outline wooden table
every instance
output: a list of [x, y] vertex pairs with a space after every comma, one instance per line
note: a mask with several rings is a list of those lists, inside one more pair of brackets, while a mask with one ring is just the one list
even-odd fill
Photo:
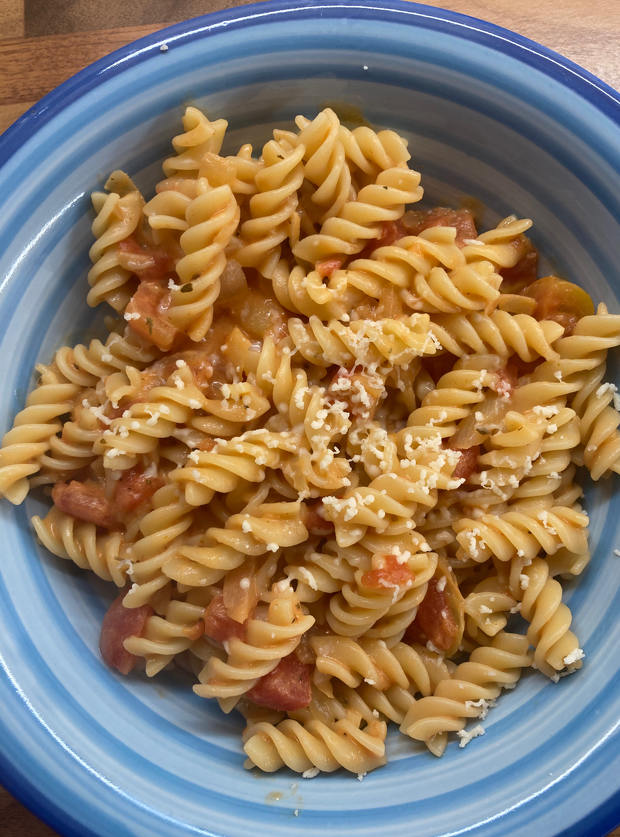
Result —
[[[170, 23], [211, 11], [242, 4], [236, 0], [134, 0], [130, 4], [123, 0], [75, 0], [71, 3], [50, 2], [46, 0], [0, 0], [0, 133], [43, 95], [83, 67], [119, 47]], [[616, 0], [525, 0], [518, 4], [510, 0], [438, 0], [443, 7], [497, 23], [551, 47], [594, 73], [614, 87], [620, 88], [620, 1]], [[5, 837], [51, 837], [56, 834], [0, 788], [0, 833]], [[620, 837], [619, 827], [609, 837]]]

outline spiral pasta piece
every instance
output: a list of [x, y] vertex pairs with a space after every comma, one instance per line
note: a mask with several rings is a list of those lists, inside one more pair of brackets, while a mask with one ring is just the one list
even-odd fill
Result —
[[299, 116], [295, 119], [300, 131], [298, 140], [304, 147], [304, 176], [316, 187], [311, 198], [321, 213], [319, 219], [322, 223], [330, 217], [339, 213], [350, 196], [352, 185], [351, 173], [347, 163], [345, 149], [341, 138], [340, 121], [332, 109], [326, 107], [311, 121]]
[[324, 325], [317, 316], [311, 316], [307, 324], [296, 318], [289, 319], [289, 332], [295, 346], [305, 359], [314, 365], [327, 366], [334, 364], [347, 368], [356, 363], [368, 366], [384, 363], [396, 366], [408, 366], [416, 356], [433, 355], [437, 349], [437, 344], [430, 329], [428, 316], [415, 314], [401, 320], [386, 319], [378, 320], [358, 320], [346, 325], [334, 319]]
[[[134, 403], [118, 418], [112, 419], [109, 429], [105, 430], [95, 447], [95, 452], [103, 455], [104, 467], [114, 470], [125, 470], [135, 465], [137, 456], [150, 453], [157, 447], [159, 440], [171, 436], [177, 425], [187, 424], [193, 412], [202, 408], [208, 407], [205, 397], [196, 386], [189, 368], [185, 366], [175, 370], [164, 385], [153, 387], [148, 393], [147, 400]], [[182, 387], [176, 386], [177, 382], [183, 383]]]
[[374, 180], [380, 171], [386, 170], [407, 163], [410, 158], [407, 141], [394, 131], [384, 130], [377, 132], [367, 126], [359, 126], [352, 131], [341, 125], [339, 129], [339, 138], [345, 151], [346, 158], [356, 174], [361, 173], [370, 179]]
[[204, 155], [209, 152], [216, 154], [220, 151], [228, 124], [225, 120], [219, 119], [212, 122], [202, 111], [195, 107], [191, 106], [186, 108], [182, 120], [184, 131], [173, 138], [172, 144], [176, 154], [164, 160], [162, 168], [166, 177], [175, 177], [197, 178]]
[[303, 157], [306, 150], [302, 144], [291, 150], [272, 139], [263, 149], [262, 158], [265, 166], [256, 174], [257, 193], [250, 198], [249, 204], [250, 218], [242, 224], [240, 231], [240, 248], [235, 251], [234, 257], [242, 266], [255, 268], [268, 278], [272, 275], [280, 259], [281, 244], [288, 238], [290, 223], [298, 203], [297, 192], [304, 178]]
[[198, 598], [195, 593], [181, 599], [171, 599], [165, 607], [162, 614], [153, 614], [147, 619], [145, 627], [139, 636], [132, 636], [124, 640], [123, 645], [129, 653], [145, 659], [147, 676], [152, 677], [161, 671], [178, 655], [188, 650], [201, 637], [204, 630], [203, 614], [210, 598], [203, 593]]
[[25, 499], [29, 489], [28, 478], [40, 470], [39, 458], [49, 450], [52, 439], [61, 428], [60, 417], [70, 412], [79, 389], [76, 385], [57, 381], [57, 376], [49, 372], [26, 398], [26, 406], [15, 417], [12, 428], [3, 436], [0, 451], [0, 495], [5, 497], [12, 503], [18, 505]]
[[35, 515], [31, 521], [38, 538], [42, 545], [56, 556], [70, 560], [81, 569], [90, 570], [105, 581], [112, 581], [118, 588], [124, 585], [127, 575], [128, 563], [119, 556], [122, 539], [121, 532], [100, 533], [94, 524], [80, 521], [62, 512], [54, 506], [44, 518]]
[[527, 638], [516, 634], [501, 632], [487, 645], [476, 648], [472, 653], [468, 662], [460, 664], [451, 677], [440, 682], [432, 696], [424, 697], [416, 702], [407, 713], [400, 728], [403, 733], [416, 740], [425, 742], [435, 755], [441, 755], [446, 744], [445, 733], [462, 730], [468, 718], [480, 717], [481, 711], [481, 701], [492, 701], [497, 698], [504, 687], [512, 687], [518, 681], [522, 669], [531, 663]]
[[359, 715], [352, 718], [342, 718], [330, 724], [316, 720], [303, 724], [289, 719], [274, 725], [263, 722], [249, 725], [243, 733], [244, 750], [248, 756], [247, 768], [255, 766], [266, 772], [273, 772], [285, 766], [299, 774], [315, 767], [324, 772], [332, 772], [342, 767], [351, 772], [361, 775], [384, 764], [386, 726], [383, 721], [374, 720], [361, 728]]
[[231, 698], [240, 696], [251, 689], [259, 679], [273, 670], [282, 659], [294, 651], [303, 635], [314, 623], [313, 617], [303, 613], [292, 588], [280, 589], [275, 586], [273, 596], [265, 613], [255, 613], [246, 626], [246, 640], [233, 637], [228, 641], [227, 659], [223, 661], [215, 657], [210, 659], [199, 676], [199, 684], [194, 686], [194, 691], [201, 697]]
[[459, 357], [473, 353], [493, 353], [503, 358], [515, 354], [524, 362], [531, 362], [541, 357], [548, 361], [559, 357], [552, 345], [563, 333], [563, 326], [551, 320], [540, 321], [526, 314], [513, 315], [497, 309], [489, 315], [474, 312], [464, 316], [460, 314], [438, 314], [433, 316], [432, 323], [433, 332], [445, 350]]
[[89, 251], [89, 256], [93, 265], [88, 274], [88, 281], [91, 288], [87, 296], [87, 305], [94, 307], [104, 301], [117, 311], [123, 311], [131, 295], [126, 285], [131, 276], [131, 272], [121, 265], [119, 244], [134, 233], [141, 221], [144, 201], [139, 192], [133, 191], [121, 197], [118, 193], [96, 192], [92, 194], [92, 201], [96, 216], [92, 224], [92, 230], [95, 240]]
[[233, 491], [240, 481], [261, 482], [265, 477], [265, 468], [280, 468], [286, 456], [295, 453], [299, 446], [300, 437], [290, 432], [274, 433], [262, 428], [255, 430], [247, 431], [240, 436], [218, 442], [211, 451], [192, 451], [188, 457], [188, 465], [172, 472], [169, 478], [184, 485], [186, 501], [193, 505], [202, 505], [211, 501], [214, 492], [225, 493]]
[[188, 587], [202, 587], [218, 583], [226, 573], [236, 569], [245, 563], [248, 558], [278, 553], [280, 549], [295, 546], [308, 538], [308, 531], [300, 516], [300, 504], [295, 502], [289, 503], [275, 502], [248, 506], [243, 511], [228, 517], [223, 527], [210, 526], [197, 544], [182, 544], [162, 563], [163, 571], [169, 578]]
[[213, 320], [213, 305], [220, 292], [220, 278], [226, 265], [225, 249], [239, 224], [240, 211], [231, 189], [227, 185], [211, 188], [205, 179], [199, 179], [197, 186], [197, 197], [187, 206], [186, 215], [188, 227], [181, 236], [180, 243], [185, 255], [176, 263], [176, 271], [182, 284], [171, 289], [171, 304], [167, 315], [172, 323], [180, 330], [186, 333], [195, 341], [202, 340]]
[[364, 187], [358, 194], [356, 200], [347, 202], [338, 215], [328, 218], [322, 226], [320, 233], [302, 238], [292, 251], [299, 260], [312, 264], [336, 256], [354, 254], [362, 250], [366, 241], [379, 237], [382, 223], [398, 220], [403, 214], [405, 205], [420, 200], [423, 194], [418, 173], [405, 167], [396, 167], [380, 172], [375, 182]]
[[549, 566], [545, 560], [536, 557], [530, 565], [522, 567], [520, 578], [528, 580], [514, 592], [522, 598], [521, 615], [530, 623], [527, 635], [528, 642], [534, 647], [534, 665], [549, 677], [557, 677], [558, 672], [567, 670], [572, 671], [581, 667], [581, 660], [583, 653], [579, 647], [579, 641], [573, 632], [569, 630], [572, 620], [570, 609], [562, 601], [562, 587], [556, 579], [550, 577]]
[[563, 546], [573, 552], [583, 551], [587, 544], [586, 528], [588, 524], [588, 515], [570, 507], [556, 506], [539, 510], [508, 511], [499, 515], [486, 514], [478, 519], [463, 518], [454, 524], [460, 546], [459, 554], [480, 563], [493, 556], [502, 561], [507, 561], [516, 556], [532, 559], [542, 550], [551, 555]]
[[448, 669], [439, 656], [418, 646], [412, 646], [399, 642], [389, 648], [383, 640], [361, 638], [355, 639], [334, 635], [316, 635], [310, 639], [310, 645], [316, 656], [316, 671], [320, 676], [321, 689], [331, 697], [334, 691], [326, 686], [333, 677], [352, 689], [363, 683], [378, 691], [384, 691], [394, 685], [415, 694], [429, 695], [432, 691], [433, 683], [443, 676], [449, 676]]

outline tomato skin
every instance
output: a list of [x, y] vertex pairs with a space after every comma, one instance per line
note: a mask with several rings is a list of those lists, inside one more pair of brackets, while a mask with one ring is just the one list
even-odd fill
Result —
[[450, 657], [458, 648], [462, 634], [462, 614], [458, 615], [462, 605], [462, 598], [452, 577], [440, 576], [435, 575], [429, 582], [426, 595], [418, 608], [415, 620], [407, 629], [404, 638], [406, 642], [416, 642], [424, 644], [430, 641], [437, 650], [444, 652]]
[[137, 466], [124, 472], [117, 483], [114, 498], [114, 506], [118, 514], [122, 516], [132, 512], [153, 495], [165, 483], [161, 477], [147, 477], [141, 466]]
[[323, 278], [330, 278], [334, 272], [342, 267], [343, 261], [341, 258], [334, 257], [334, 258], [324, 260], [316, 263], [315, 268], [318, 274]]
[[170, 304], [170, 294], [157, 282], [143, 280], [127, 304], [125, 313], [129, 316], [128, 322], [132, 330], [164, 351], [168, 351], [179, 334], [175, 326], [171, 323], [166, 314]]
[[252, 689], [246, 693], [246, 697], [257, 705], [264, 706], [279, 711], [293, 711], [305, 708], [309, 705], [312, 696], [311, 685], [312, 666], [302, 662], [294, 652], [282, 659], [273, 671], [259, 679]]
[[52, 498], [55, 505], [63, 512], [83, 521], [88, 522], [107, 529], [112, 528], [117, 522], [112, 505], [106, 497], [103, 487], [92, 482], [81, 482], [73, 480], [68, 483], [56, 483], [52, 489]]
[[452, 474], [453, 478], [468, 480], [472, 473], [477, 470], [477, 462], [482, 448], [478, 445], [474, 445], [468, 448], [451, 448], [461, 453], [461, 457], [458, 462]]
[[563, 326], [565, 330], [565, 336], [571, 336], [578, 321], [585, 316], [593, 315], [595, 311], [593, 301], [586, 291], [579, 286], [566, 280], [561, 279], [553, 275], [549, 275], [537, 280], [524, 289], [523, 294], [536, 300], [536, 306], [533, 316], [539, 320], [553, 320]]
[[410, 586], [414, 580], [414, 575], [406, 564], [400, 564], [395, 555], [390, 554], [383, 556], [383, 565], [365, 572], [362, 576], [361, 582], [364, 587], [377, 590], [399, 588], [405, 586]]
[[405, 237], [409, 234], [400, 221], [389, 221], [383, 223], [381, 233], [378, 238], [370, 240], [359, 254], [353, 258], [358, 259], [370, 258], [374, 251], [382, 247], [389, 246], [401, 238]]
[[124, 260], [129, 268], [140, 281], [152, 281], [166, 285], [169, 277], [174, 275], [174, 261], [171, 255], [162, 248], [143, 246], [138, 243], [134, 236], [130, 236], [119, 242], [118, 247], [121, 254], [121, 264]]
[[418, 235], [425, 230], [437, 226], [455, 227], [456, 231], [456, 242], [457, 246], [463, 246], [466, 240], [476, 239], [478, 235], [472, 213], [468, 209], [455, 210], [444, 207], [436, 207], [427, 211], [412, 211], [407, 214], [403, 223], [409, 235]]
[[246, 631], [245, 624], [238, 623], [230, 617], [224, 605], [224, 598], [222, 593], [213, 599], [207, 607], [203, 616], [205, 626], [204, 633], [210, 638], [218, 642], [225, 642], [235, 637], [244, 640]]

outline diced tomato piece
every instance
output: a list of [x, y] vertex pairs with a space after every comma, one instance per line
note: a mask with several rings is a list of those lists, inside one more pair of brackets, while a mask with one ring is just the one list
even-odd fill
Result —
[[504, 368], [497, 371], [494, 388], [500, 397], [506, 399], [511, 396], [518, 383], [519, 374], [518, 369], [514, 363], [510, 362]]
[[317, 263], [314, 268], [322, 278], [329, 278], [334, 272], [342, 267], [343, 261], [341, 258], [332, 258]]
[[365, 572], [362, 576], [361, 582], [363, 586], [371, 589], [394, 588], [399, 588], [405, 586], [411, 586], [414, 579], [414, 575], [406, 563], [400, 564], [396, 556], [391, 553], [382, 557], [380, 566]]
[[260, 679], [251, 690], [246, 693], [246, 697], [257, 705], [264, 706], [279, 711], [293, 711], [307, 707], [311, 700], [311, 678], [312, 666], [302, 663], [294, 652], [281, 660], [274, 670]]
[[152, 281], [143, 281], [127, 304], [125, 314], [130, 315], [128, 321], [131, 328], [142, 337], [151, 342], [163, 351], [169, 350], [175, 339], [180, 333], [167, 317], [166, 312], [170, 305], [170, 295], [168, 291], [163, 289], [161, 285]]
[[302, 517], [304, 523], [310, 534], [323, 537], [333, 534], [334, 530], [334, 525], [332, 521], [327, 520], [321, 515], [320, 511], [323, 507], [321, 499], [313, 502], [307, 502], [303, 504]]
[[[429, 581], [427, 592], [418, 609], [415, 620], [407, 629], [405, 636], [405, 642], [418, 642], [424, 644], [429, 641], [440, 651], [454, 653], [455, 647], [460, 638], [460, 628], [455, 614], [451, 605], [447, 583], [436, 576]], [[442, 590], [438, 588], [443, 584]]]
[[141, 245], [132, 235], [117, 244], [121, 254], [120, 261], [123, 267], [132, 271], [140, 281], [156, 282], [165, 286], [169, 278], [174, 276], [174, 261], [170, 254], [163, 248], [151, 247]]
[[467, 239], [476, 239], [478, 235], [472, 213], [466, 209], [455, 210], [443, 207], [436, 207], [427, 211], [409, 211], [402, 220], [408, 235], [418, 235], [425, 230], [437, 226], [446, 226], [456, 228], [456, 244], [461, 247]]
[[538, 265], [538, 252], [527, 237], [522, 236], [515, 241], [522, 246], [522, 255], [514, 266], [510, 268], [504, 268], [499, 271], [502, 277], [501, 292], [508, 294], [521, 293], [525, 288], [536, 280]]
[[155, 476], [151, 477], [146, 476], [141, 466], [137, 466], [124, 472], [116, 484], [116, 489], [114, 497], [114, 505], [119, 515], [125, 515], [139, 507], [143, 503], [150, 499], [157, 489], [163, 486], [164, 482], [162, 478]]
[[539, 320], [549, 319], [560, 323], [565, 329], [565, 336], [571, 335], [577, 323], [582, 317], [594, 314], [594, 305], [591, 298], [584, 289], [575, 284], [551, 275], [537, 280], [523, 290], [524, 295], [534, 298], [537, 304], [534, 313], [535, 318]]
[[124, 592], [113, 601], [104, 617], [101, 629], [99, 646], [102, 657], [107, 665], [126, 675], [134, 668], [138, 658], [134, 655], [126, 651], [123, 644], [124, 640], [132, 636], [141, 636], [145, 628], [148, 619], [153, 613], [153, 609], [147, 605], [136, 608], [127, 608], [123, 606]]
[[83, 521], [92, 523], [103, 528], [110, 528], [114, 526], [116, 521], [112, 505], [105, 495], [103, 488], [95, 483], [72, 480], [68, 483], [56, 483], [52, 490], [52, 498], [55, 505], [63, 512]]
[[481, 449], [479, 445], [475, 445], [466, 449], [458, 448], [452, 448], [460, 453], [461, 456], [453, 472], [453, 477], [459, 479], [463, 479], [467, 480], [477, 469], [477, 464]]
[[205, 627], [205, 634], [212, 639], [218, 642], [224, 642], [230, 640], [233, 636], [241, 639], [245, 639], [245, 624], [241, 624], [230, 617], [225, 607], [223, 595], [221, 594], [214, 598], [206, 609], [203, 616]]
[[423, 368], [427, 371], [436, 384], [441, 377], [451, 371], [456, 361], [456, 357], [448, 353], [443, 353], [428, 357], [423, 358], [422, 363]]
[[381, 247], [388, 246], [409, 234], [400, 221], [389, 221], [383, 223], [381, 233], [378, 238], [370, 240], [359, 254], [353, 258], [358, 259], [369, 258], [373, 252]]

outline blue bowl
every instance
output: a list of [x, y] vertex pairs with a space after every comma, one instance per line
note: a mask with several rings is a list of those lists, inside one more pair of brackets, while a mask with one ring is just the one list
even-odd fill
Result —
[[[229, 120], [231, 150], [248, 139], [258, 144], [300, 112], [311, 115], [327, 102], [358, 106], [372, 123], [398, 129], [410, 138], [413, 157], [432, 202], [456, 204], [466, 195], [484, 203], [487, 225], [512, 212], [535, 219], [533, 238], [551, 267], [619, 311], [617, 233], [620, 214], [620, 97], [600, 81], [555, 53], [494, 25], [430, 7], [396, 1], [307, 2], [249, 5], [183, 23], [129, 45], [79, 73], [32, 108], [0, 140], [0, 278], [0, 428], [8, 427], [30, 384], [33, 364], [65, 341], [78, 339], [97, 327], [97, 317], [85, 305], [91, 216], [88, 196], [115, 167], [129, 171], [147, 193], [153, 187], [186, 102]], [[620, 502], [609, 482], [588, 490], [594, 558], [578, 585], [568, 584], [567, 595], [587, 658], [581, 672], [553, 684], [534, 672], [501, 698], [485, 722], [486, 735], [462, 750], [452, 743], [440, 761], [395, 732], [389, 739], [389, 765], [363, 779], [338, 774], [307, 781], [288, 773], [264, 776], [242, 770], [241, 722], [194, 696], [181, 673], [164, 673], [151, 683], [138, 676], [118, 677], [101, 664], [97, 648], [99, 627], [110, 593], [104, 584], [45, 554], [35, 543], [27, 518], [40, 508], [35, 498], [15, 510], [4, 503], [0, 511], [6, 553], [0, 564], [0, 780], [62, 834], [146, 837], [209, 834], [244, 837], [258, 829], [271, 835], [461, 835], [602, 835], [620, 820], [620, 619], [620, 562], [614, 555]]]

